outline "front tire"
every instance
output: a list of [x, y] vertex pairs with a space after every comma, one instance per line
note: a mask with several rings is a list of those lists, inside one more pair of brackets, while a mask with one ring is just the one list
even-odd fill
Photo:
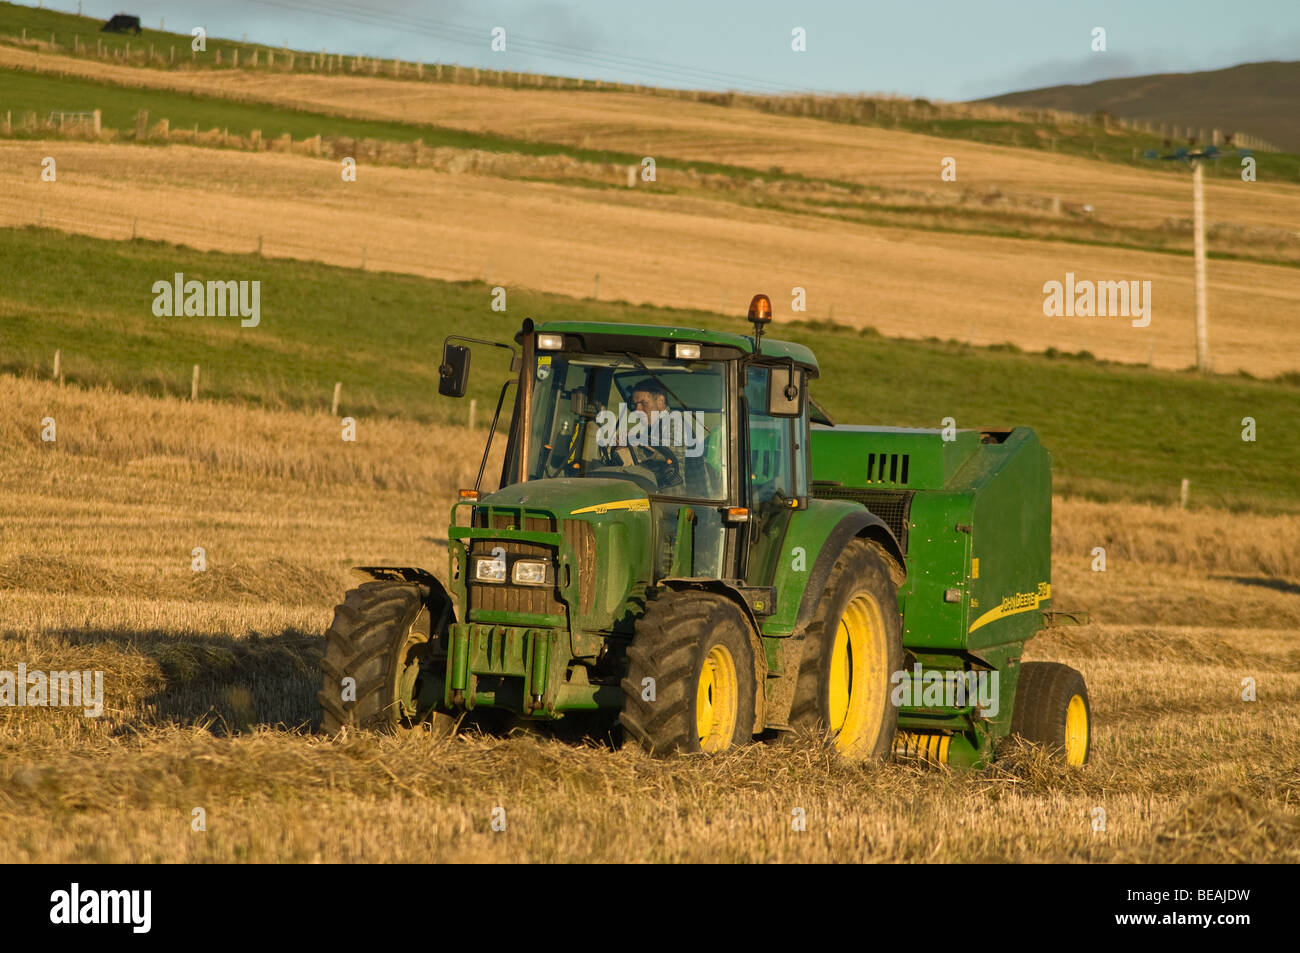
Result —
[[829, 739], [840, 756], [851, 761], [884, 758], [890, 754], [897, 723], [897, 708], [890, 700], [891, 676], [902, 668], [901, 620], [890, 560], [880, 547], [865, 540], [852, 540], [833, 566], [822, 600], [805, 633], [805, 644], [789, 720], [792, 729], [813, 732]]
[[719, 752], [752, 740], [756, 697], [755, 663], [748, 622], [735, 604], [719, 594], [696, 590], [668, 591], [649, 602], [644, 616], [638, 621], [628, 653], [628, 672], [621, 684], [625, 702], [620, 717], [626, 736], [635, 739], [649, 754], [661, 756], [679, 752]]
[[434, 707], [440, 697], [439, 687], [445, 675], [445, 650], [441, 641], [450, 618], [450, 606], [431, 599], [430, 587], [419, 583], [380, 580], [365, 583], [347, 593], [326, 635], [328, 648], [321, 662], [323, 685], [317, 697], [322, 707], [322, 730], [333, 734], [346, 726], [394, 733], [427, 724], [436, 734], [451, 734], [456, 719]]

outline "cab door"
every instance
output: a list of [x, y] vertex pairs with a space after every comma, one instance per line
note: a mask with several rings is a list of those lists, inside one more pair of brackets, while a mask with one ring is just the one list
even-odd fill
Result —
[[793, 510], [792, 502], [808, 497], [806, 408], [798, 417], [771, 416], [767, 411], [772, 372], [768, 367], [750, 365], [745, 371], [744, 408], [746, 437], [741, 468], [746, 484], [747, 505], [750, 511], [744, 560], [739, 575], [751, 586], [767, 586], [772, 584], [783, 541]]

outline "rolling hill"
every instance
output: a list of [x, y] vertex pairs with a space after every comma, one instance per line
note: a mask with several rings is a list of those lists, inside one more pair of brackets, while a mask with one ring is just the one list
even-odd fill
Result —
[[1300, 151], [1300, 62], [1275, 62], [1247, 63], [1225, 69], [1185, 73], [1158, 74], [1105, 80], [1083, 85], [1063, 85], [1010, 93], [978, 101], [986, 103], [1017, 108], [1046, 108], [1089, 114], [1099, 110], [1124, 118], [1156, 121], [1202, 129], [1238, 129], [1266, 139], [1290, 151]]

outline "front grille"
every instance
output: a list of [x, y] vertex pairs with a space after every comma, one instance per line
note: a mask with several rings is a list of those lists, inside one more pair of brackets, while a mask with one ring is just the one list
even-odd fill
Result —
[[815, 483], [813, 489], [817, 498], [850, 500], [862, 504], [885, 523], [906, 552], [908, 524], [913, 491], [899, 490], [870, 490]]
[[[510, 513], [494, 512], [491, 528], [500, 529], [520, 529], [530, 532], [554, 532], [553, 522], [550, 518], [543, 516], [527, 516], [523, 518], [523, 526], [518, 526], [519, 517]], [[488, 528], [486, 508], [475, 507], [473, 514], [473, 520], [472, 524], [474, 528]]]
[[592, 610], [594, 599], [597, 556], [595, 535], [591, 523], [582, 520], [566, 519], [563, 523], [563, 530], [566, 541], [572, 549], [576, 560], [580, 595], [580, 610], [584, 615]]
[[513, 540], [496, 540], [479, 538], [472, 540], [470, 549], [471, 559], [468, 591], [470, 611], [501, 612], [560, 615], [565, 614], [565, 606], [554, 587], [518, 586], [508, 582], [496, 584], [475, 582], [472, 575], [473, 557], [491, 556], [494, 548], [504, 548], [509, 563], [516, 557], [544, 558], [555, 565], [555, 549], [544, 545]]
[[[516, 586], [508, 582], [497, 584], [475, 582], [473, 578], [473, 558], [481, 556], [491, 556], [494, 548], [503, 548], [510, 563], [516, 557], [544, 558], [554, 566], [556, 554], [554, 548], [541, 544], [515, 540], [499, 540], [476, 538], [471, 541], [468, 583], [469, 611], [524, 613], [528, 614], [565, 615], [566, 608], [555, 587]], [[530, 532], [554, 532], [553, 520], [545, 516], [523, 516], [497, 511], [492, 513], [491, 529], [520, 529]], [[474, 507], [473, 527], [489, 529], [487, 508]]]

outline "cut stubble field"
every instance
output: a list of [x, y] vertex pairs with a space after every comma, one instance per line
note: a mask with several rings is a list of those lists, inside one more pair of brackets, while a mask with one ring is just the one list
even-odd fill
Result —
[[[1190, 187], [1186, 177], [1044, 152], [953, 140], [890, 129], [771, 114], [752, 109], [631, 93], [513, 89], [484, 85], [423, 83], [359, 75], [269, 75], [244, 70], [167, 72], [0, 47], [0, 66], [49, 75], [74, 76], [131, 87], [172, 91], [344, 117], [419, 124], [572, 147], [744, 167], [889, 188], [936, 188], [943, 156], [958, 159], [958, 185], [982, 189], [997, 186], [1024, 193], [1060, 197], [1065, 203], [1092, 204], [1099, 215], [1118, 222], [1147, 225], [1190, 215]], [[1207, 201], [1213, 218], [1293, 230], [1300, 217], [1300, 185], [1264, 181], [1247, 184], [1231, 180], [1207, 183]]]
[[[140, 148], [63, 141], [0, 143], [0, 225], [43, 225], [118, 240], [131, 234], [223, 251], [301, 258], [367, 268], [586, 297], [598, 286], [601, 299], [740, 314], [754, 291], [766, 290], [790, 317], [828, 317], [895, 336], [956, 338], [986, 344], [1010, 341], [1027, 350], [1085, 350], [1106, 359], [1178, 369], [1195, 363], [1192, 269], [1188, 258], [1111, 248], [864, 226], [766, 210], [745, 209], [730, 202], [389, 167], [364, 167], [355, 183], [342, 183], [338, 162], [284, 154], [226, 152], [179, 146]], [[1268, 376], [1300, 368], [1300, 340], [1293, 323], [1300, 310], [1300, 269], [1237, 261], [1215, 261], [1211, 265], [1214, 369]], [[1068, 271], [1081, 280], [1151, 281], [1151, 326], [1134, 328], [1129, 317], [1045, 317], [1043, 283], [1064, 280]], [[43, 155], [58, 155], [58, 182], [42, 182], [38, 174]], [[795, 287], [806, 289], [808, 312], [786, 312]]]
[[[1092, 610], [1094, 624], [1039, 637], [1028, 656], [1071, 663], [1088, 677], [1096, 723], [1093, 763], [1067, 770], [1024, 750], [983, 775], [961, 775], [898, 764], [838, 765], [812, 740], [667, 761], [536, 734], [326, 738], [312, 733], [322, 635], [357, 563], [421, 564], [445, 577], [445, 522], [454, 488], [472, 481], [480, 447], [463, 429], [363, 417], [355, 445], [341, 442], [336, 417], [92, 391], [0, 376], [0, 668], [103, 670], [107, 709], [100, 720], [56, 708], [0, 711], [0, 862], [19, 861], [1078, 861], [1300, 861], [1300, 515], [1261, 516], [1057, 498], [1054, 515], [1055, 605]], [[1106, 572], [1091, 572], [1092, 546], [1108, 549]], [[57, 441], [41, 442], [39, 421], [56, 418]], [[206, 549], [208, 570], [191, 571], [193, 547]], [[489, 820], [495, 807], [505, 809], [506, 831], [493, 832]], [[1240, 698], [1247, 676], [1258, 684], [1258, 702]], [[194, 808], [206, 812], [206, 832], [191, 830]], [[807, 830], [792, 829], [795, 808], [806, 812]], [[1098, 806], [1105, 811], [1105, 830], [1093, 830]]]

